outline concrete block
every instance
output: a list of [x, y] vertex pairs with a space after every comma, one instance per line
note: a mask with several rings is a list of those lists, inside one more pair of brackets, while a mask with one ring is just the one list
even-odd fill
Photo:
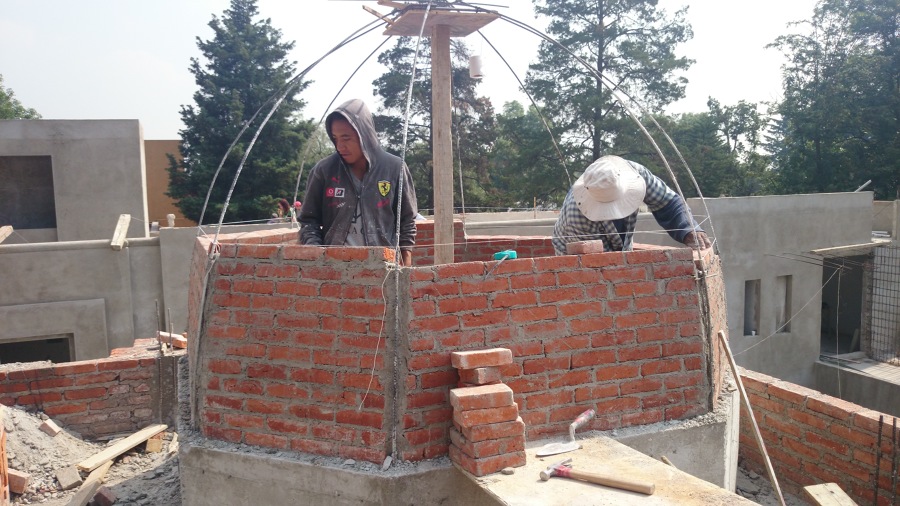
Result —
[[461, 411], [455, 410], [453, 414], [453, 421], [462, 427], [466, 427], [470, 428], [475, 426], [499, 423], [513, 421], [518, 418], [518, 407], [514, 403], [513, 405], [504, 407]]
[[454, 352], [451, 353], [451, 363], [454, 368], [461, 369], [473, 369], [481, 367], [503, 366], [512, 363], [512, 355], [511, 350], [503, 348], [494, 348], [494, 349]]
[[92, 504], [96, 506], [112, 506], [116, 502], [117, 498], [114, 492], [106, 486], [102, 486], [94, 496], [92, 500]]
[[25, 492], [30, 481], [31, 475], [28, 473], [12, 469], [8, 469], [8, 483], [10, 492], [17, 494], [22, 494]]
[[67, 490], [81, 486], [83, 481], [78, 470], [74, 465], [58, 470], [56, 476], [62, 490]]
[[463, 369], [458, 371], [461, 383], [476, 385], [485, 385], [498, 383], [502, 380], [502, 376], [500, 367], [480, 367], [473, 369]]
[[450, 392], [450, 402], [454, 409], [462, 411], [510, 406], [514, 404], [512, 388], [502, 383], [497, 384], [479, 386], [473, 387], [452, 389]]
[[591, 241], [580, 241], [566, 244], [566, 253], [569, 255], [579, 255], [599, 253], [604, 253], [603, 240], [593, 240]]
[[42, 431], [49, 435], [49, 436], [54, 437], [61, 431], [61, 429], [52, 419], [46, 419], [39, 428]]

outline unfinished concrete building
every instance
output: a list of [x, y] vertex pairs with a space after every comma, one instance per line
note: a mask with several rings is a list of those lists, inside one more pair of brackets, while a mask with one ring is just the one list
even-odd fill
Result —
[[[429, 266], [427, 248], [419, 252], [415, 268], [393, 271], [383, 250], [314, 249], [296, 245], [296, 231], [247, 232], [248, 227], [226, 230], [208, 282], [198, 274], [210, 259], [208, 245], [193, 229], [165, 229], [151, 235], [143, 218], [133, 221], [123, 250], [109, 248], [118, 215], [144, 216], [145, 189], [138, 183], [128, 199], [102, 194], [86, 203], [74, 186], [108, 176], [83, 172], [100, 164], [84, 157], [106, 152], [125, 153], [104, 169], [125, 181], [144, 170], [138, 122], [0, 121], [0, 180], [8, 193], [19, 193], [22, 172], [50, 183], [55, 223], [23, 221], [0, 247], [1, 308], [0, 351], [21, 343], [38, 344], [57, 365], [5, 365], [0, 373], [0, 401], [43, 409], [61, 423], [94, 436], [134, 429], [157, 421], [176, 422], [179, 408], [187, 407], [200, 434], [186, 426], [182, 457], [185, 504], [208, 504], [229, 483], [223, 478], [243, 469], [256, 484], [304, 480], [306, 493], [378, 503], [388, 498], [455, 495], [459, 500], [484, 501], [485, 492], [450, 466], [410, 470], [413, 480], [388, 473], [333, 475], [326, 466], [272, 456], [277, 450], [381, 462], [387, 454], [398, 460], [422, 461], [447, 454], [450, 406], [447, 397], [457, 378], [449, 363], [449, 350], [501, 346], [513, 350], [515, 363], [503, 369], [531, 440], [560, 435], [586, 403], [599, 409], [592, 430], [617, 430], [619, 439], [651, 456], [668, 455], [676, 465], [718, 485], [733, 488], [733, 466], [738, 454], [762, 473], [762, 461], [742, 414], [738, 452], [736, 393], [721, 390], [723, 371], [714, 336], [725, 320], [709, 302], [728, 301], [728, 333], [776, 471], [786, 491], [833, 480], [858, 501], [871, 502], [875, 485], [889, 498], [890, 471], [873, 450], [881, 429], [883, 457], [892, 455], [888, 429], [879, 426], [879, 415], [896, 413], [896, 382], [854, 368], [853, 360], [819, 360], [829, 321], [852, 343], [857, 319], [859, 351], [888, 368], [897, 355], [890, 327], [896, 319], [896, 300], [884, 297], [899, 283], [891, 270], [896, 243], [872, 240], [873, 230], [894, 231], [895, 204], [873, 203], [871, 193], [707, 199], [721, 258], [704, 260], [713, 268], [721, 263], [724, 296], [708, 298], [709, 267], [697, 270], [689, 252], [669, 246], [627, 253], [552, 257], [540, 219], [456, 224], [454, 264]], [[192, 401], [175, 397], [174, 356], [163, 356], [140, 338], [152, 337], [160, 327], [191, 335]], [[632, 436], [626, 428], [693, 420], [711, 412], [720, 414], [700, 431], [660, 430], [656, 437]], [[516, 249], [522, 259], [498, 264], [489, 255], [504, 249]], [[638, 243], [665, 245], [648, 222]], [[825, 318], [823, 305], [848, 316]], [[842, 275], [841, 289], [825, 281]], [[422, 227], [421, 244], [429, 242], [428, 227]], [[779, 228], [757, 226], [778, 219]], [[836, 269], [836, 257], [851, 267]], [[41, 169], [27, 164], [43, 158]]]

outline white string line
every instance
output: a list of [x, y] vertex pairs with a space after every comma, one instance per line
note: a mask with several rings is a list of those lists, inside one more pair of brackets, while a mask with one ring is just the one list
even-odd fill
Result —
[[378, 353], [380, 346], [380, 342], [386, 320], [386, 314], [388, 303], [385, 291], [385, 287], [388, 280], [389, 276], [385, 276], [381, 286], [382, 290], [382, 298], [384, 306], [381, 321], [382, 321], [377, 338], [375, 353], [373, 357], [373, 362], [368, 385], [362, 399], [359, 404], [357, 411], [361, 411], [368, 394], [371, 390], [371, 386], [374, 380]]
[[781, 330], [784, 328], [810, 304], [823, 290], [826, 285], [830, 282], [832, 278], [840, 272], [838, 268], [829, 278], [810, 298], [810, 299], [781, 326], [774, 331], [773, 333], [756, 343], [737, 353], [732, 353], [735, 356], [742, 354], [765, 342], [776, 335]]

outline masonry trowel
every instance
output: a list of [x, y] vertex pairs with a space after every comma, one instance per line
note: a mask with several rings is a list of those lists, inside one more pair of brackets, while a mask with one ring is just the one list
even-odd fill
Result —
[[569, 425], [569, 440], [566, 442], [550, 443], [543, 446], [536, 452], [536, 456], [540, 457], [558, 454], [576, 450], [581, 448], [581, 444], [575, 440], [575, 431], [586, 423], [595, 416], [595, 409], [589, 409], [581, 414]]

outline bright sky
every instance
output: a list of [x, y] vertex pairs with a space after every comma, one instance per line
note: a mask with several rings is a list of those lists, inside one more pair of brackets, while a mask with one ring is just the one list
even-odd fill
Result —
[[[146, 139], [175, 139], [183, 126], [179, 114], [181, 105], [193, 104], [192, 96], [197, 88], [188, 69], [191, 57], [201, 57], [195, 39], [212, 40], [212, 30], [207, 26], [213, 15], [220, 17], [230, 4], [229, 0], [86, 0], [2, 0], [0, 19], [0, 76], [24, 106], [36, 109], [45, 119], [139, 119]], [[764, 47], [786, 31], [787, 22], [810, 19], [816, 0], [692, 0], [688, 15], [695, 37], [678, 52], [697, 61], [686, 75], [689, 79], [687, 98], [672, 106], [671, 112], [705, 112], [707, 97], [712, 96], [724, 104], [778, 99], [781, 90], [780, 67], [784, 60], [778, 51]], [[377, 18], [363, 10], [363, 4], [385, 13], [390, 10], [371, 0], [258, 0], [259, 13], [283, 33], [282, 40], [297, 42], [291, 57], [299, 71], [312, 64], [343, 39]], [[306, 76], [315, 82], [300, 96], [309, 103], [305, 115], [318, 119], [357, 66], [384, 40], [380, 29], [331, 54]], [[512, 73], [480, 36], [474, 34], [465, 39], [475, 54], [482, 54], [485, 77], [478, 91], [491, 98], [498, 111], [506, 100], [527, 101]], [[499, 19], [481, 30], [523, 80], [529, 63], [535, 58], [539, 38]], [[371, 82], [383, 72], [373, 57], [354, 77], [335, 103], [354, 97], [364, 98], [376, 109]], [[534, 18], [531, 0], [485, 0], [503, 14], [543, 30], [545, 22]], [[660, 6], [671, 12], [685, 4], [687, 0], [660, 0]]]

